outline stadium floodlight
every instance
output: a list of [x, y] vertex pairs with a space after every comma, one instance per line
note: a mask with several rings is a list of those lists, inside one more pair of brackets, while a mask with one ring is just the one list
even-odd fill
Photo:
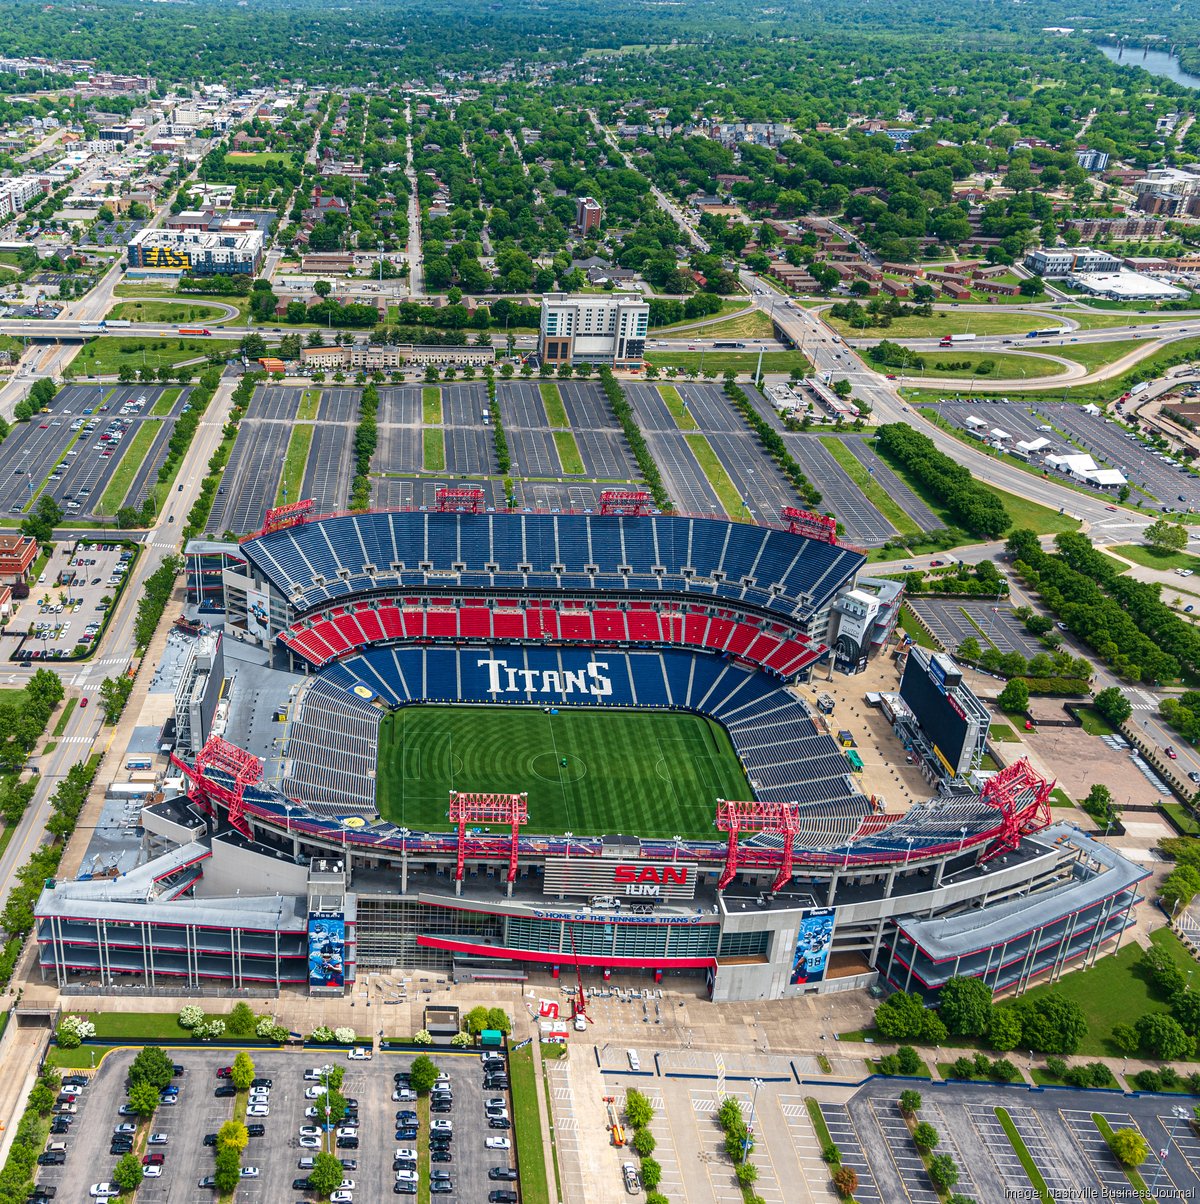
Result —
[[[467, 845], [466, 824], [471, 823], [511, 825], [511, 837], [508, 841], [509, 868], [507, 880], [511, 884], [516, 878], [520, 826], [528, 821], [528, 797], [526, 793], [506, 794], [462, 793], [453, 790], [450, 794], [449, 820], [457, 825], [457, 850], [456, 889], [461, 890]], [[483, 855], [495, 855], [505, 838], [473, 837], [473, 852]]]

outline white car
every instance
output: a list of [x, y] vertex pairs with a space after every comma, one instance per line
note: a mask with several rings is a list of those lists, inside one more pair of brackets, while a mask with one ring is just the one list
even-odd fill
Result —
[[301, 1136], [298, 1140], [299, 1148], [306, 1149], [320, 1149], [322, 1144], [321, 1139], [315, 1136]]
[[354, 1061], [362, 1061], [371, 1060], [372, 1056], [372, 1051], [360, 1047], [356, 1047], [347, 1052], [347, 1059]]
[[269, 1117], [270, 1113], [269, 1105], [265, 1103], [251, 1103], [246, 1110], [247, 1117], [264, 1118]]
[[327, 1088], [322, 1085], [308, 1087], [305, 1092], [305, 1098], [309, 1100], [314, 1100], [326, 1093]]
[[411, 1088], [403, 1087], [398, 1087], [393, 1092], [391, 1098], [393, 1102], [412, 1102], [417, 1098], [416, 1094]]
[[440, 1119], [431, 1122], [430, 1129], [431, 1133], [453, 1133], [453, 1122], [449, 1120]]
[[353, 1198], [351, 1191], [338, 1189], [330, 1196], [330, 1204], [352, 1204]]
[[76, 1084], [71, 1085], [62, 1085], [59, 1092], [66, 1095], [77, 1096], [81, 1095], [83, 1091], [83, 1087]]
[[317, 1127], [309, 1125], [299, 1127], [299, 1137], [315, 1137], [319, 1138], [321, 1135], [321, 1129]]
[[336, 1129], [336, 1138], [358, 1138], [359, 1135], [358, 1128], [354, 1126], [344, 1126]]
[[259, 1168], [252, 1166], [247, 1166], [240, 1168], [239, 1174], [241, 1178], [245, 1179], [258, 1178], [260, 1174]]
[[143, 1178], [154, 1178], [161, 1177], [164, 1168], [159, 1164], [153, 1164], [143, 1167]]
[[121, 1193], [119, 1188], [113, 1182], [101, 1182], [91, 1186], [89, 1190], [89, 1194], [92, 1198], [99, 1199], [110, 1199], [118, 1197]]
[[495, 1150], [511, 1150], [511, 1140], [507, 1137], [489, 1137], [485, 1139], [485, 1148]]
[[416, 1170], [404, 1168], [395, 1171], [395, 1180], [398, 1182], [417, 1182], [418, 1176]]
[[331, 1064], [327, 1064], [322, 1067], [314, 1067], [305, 1071], [304, 1076], [304, 1080], [308, 1082], [315, 1082], [319, 1081], [323, 1074], [329, 1074], [333, 1068]]
[[337, 1190], [348, 1191], [353, 1191], [355, 1188], [355, 1181], [344, 1177]]

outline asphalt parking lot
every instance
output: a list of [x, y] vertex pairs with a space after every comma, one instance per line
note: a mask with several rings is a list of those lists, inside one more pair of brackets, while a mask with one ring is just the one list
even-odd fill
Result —
[[906, 600], [946, 650], [953, 654], [964, 640], [970, 637], [976, 638], [985, 652], [990, 644], [1003, 653], [1016, 650], [1028, 659], [1046, 650], [1013, 616], [1011, 604], [1005, 602], [997, 603], [979, 599], [943, 598], [909, 595]]
[[[305, 1098], [304, 1070], [326, 1063], [345, 1067], [342, 1094], [359, 1101], [360, 1149], [335, 1151], [338, 1156], [358, 1163], [345, 1174], [354, 1184], [355, 1204], [379, 1204], [392, 1197], [395, 1177], [391, 1161], [399, 1144], [395, 1140], [395, 1111], [412, 1105], [392, 1102], [395, 1073], [410, 1068], [414, 1054], [378, 1056], [369, 1061], [349, 1061], [343, 1051], [251, 1051], [257, 1075], [272, 1079], [268, 1117], [256, 1119], [266, 1127], [265, 1136], [251, 1139], [242, 1158], [242, 1167], [257, 1167], [259, 1176], [245, 1179], [236, 1192], [239, 1204], [272, 1204], [316, 1197], [292, 1187], [293, 1181], [307, 1175], [298, 1162], [315, 1152], [299, 1147], [299, 1127], [316, 1122], [303, 1115], [314, 1102]], [[174, 1082], [179, 1088], [179, 1104], [160, 1108], [145, 1130], [166, 1134], [166, 1146], [146, 1147], [144, 1135], [139, 1135], [135, 1152], [155, 1147], [165, 1154], [163, 1176], [144, 1181], [137, 1198], [150, 1204], [214, 1201], [213, 1190], [198, 1185], [213, 1170], [213, 1152], [202, 1140], [233, 1115], [233, 1098], [215, 1098], [217, 1068], [231, 1063], [235, 1050], [187, 1047], [166, 1052], [186, 1069]], [[123, 1050], [107, 1057], [79, 1098], [77, 1117], [67, 1137], [66, 1165], [39, 1168], [38, 1183], [54, 1185], [63, 1204], [86, 1201], [89, 1185], [109, 1179], [119, 1157], [108, 1152], [114, 1128], [125, 1120], [117, 1112], [126, 1099], [125, 1078], [136, 1051]], [[485, 1202], [489, 1190], [512, 1185], [488, 1180], [489, 1167], [513, 1164], [513, 1154], [485, 1149], [485, 1137], [513, 1135], [489, 1129], [485, 1120], [483, 1078], [478, 1052], [429, 1051], [450, 1080], [454, 1098], [452, 1111], [443, 1117], [453, 1123], [452, 1161], [432, 1165], [451, 1172], [454, 1191], [438, 1196], [449, 1204]], [[488, 1090], [487, 1097], [509, 1094]]]
[[816, 435], [802, 434], [789, 434], [784, 436], [785, 445], [812, 483], [822, 494], [822, 509], [830, 509], [842, 524], [849, 542], [869, 546], [881, 545], [897, 534], [896, 529], [866, 497]]

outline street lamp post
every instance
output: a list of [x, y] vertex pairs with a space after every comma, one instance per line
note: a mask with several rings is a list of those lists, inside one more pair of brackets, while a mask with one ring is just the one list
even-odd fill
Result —
[[1169, 1134], [1168, 1143], [1166, 1147], [1158, 1151], [1158, 1165], [1153, 1182], [1150, 1188], [1150, 1198], [1156, 1198], [1155, 1193], [1171, 1146], [1174, 1142], [1179, 1121], [1188, 1119], [1189, 1115], [1186, 1109], [1178, 1104], [1171, 1109], [1174, 1119]]
[[753, 1136], [756, 1102], [758, 1090], [763, 1084], [763, 1080], [756, 1078], [753, 1082], [753, 1090], [750, 1114], [746, 1132], [742, 1146], [742, 1162], [746, 1161], [751, 1140]]

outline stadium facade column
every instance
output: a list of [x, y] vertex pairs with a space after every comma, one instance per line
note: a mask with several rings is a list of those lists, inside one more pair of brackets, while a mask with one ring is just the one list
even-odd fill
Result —
[[836, 890], [839, 880], [839, 872], [835, 869], [831, 876], [825, 906], [831, 908], [834, 904]]
[[897, 871], [894, 865], [889, 871], [884, 896], [886, 898], [892, 898], [894, 883]]

